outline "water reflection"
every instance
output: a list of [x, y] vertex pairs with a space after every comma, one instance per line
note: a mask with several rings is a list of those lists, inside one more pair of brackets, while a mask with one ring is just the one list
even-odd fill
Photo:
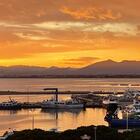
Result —
[[20, 110], [0, 110], [0, 114], [4, 114], [2, 115], [6, 114], [13, 115], [13, 114], [17, 114]]
[[42, 109], [41, 112], [53, 114], [57, 114], [67, 112], [74, 114], [78, 114], [82, 111], [85, 111], [85, 109]]
[[107, 124], [104, 120], [104, 115], [105, 117], [106, 110], [102, 109], [94, 108], [96, 109], [77, 110], [47, 110], [35, 109], [31, 111], [29, 110], [23, 110], [15, 112], [11, 111], [0, 111], [0, 132], [1, 134], [7, 130], [8, 130], [9, 127], [13, 129], [19, 130], [26, 129], [32, 129], [32, 118], [34, 115], [34, 127], [42, 129], [47, 130], [54, 128], [58, 128], [59, 131], [67, 130], [68, 129], [72, 129], [76, 128], [80, 126], [97, 125], [107, 125]]
[[100, 90], [98, 89], [108, 91], [112, 90], [112, 91], [116, 90], [121, 91], [126, 89], [127, 88], [134, 88], [138, 90], [140, 90], [140, 78], [132, 78], [134, 79], [128, 78], [88, 78], [64, 78], [58, 79], [52, 78], [54, 79], [34, 78], [35, 79], [29, 78], [23, 78], [13, 79], [15, 78], [5, 79], [1, 78], [0, 81], [0, 90], [13, 91], [41, 91], [43, 88], [48, 87], [57, 87], [61, 90], [66, 90], [64, 91], [73, 90], [91, 91]]

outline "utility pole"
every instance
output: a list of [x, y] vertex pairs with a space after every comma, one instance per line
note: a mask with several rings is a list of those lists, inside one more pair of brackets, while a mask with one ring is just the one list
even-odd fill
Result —
[[127, 132], [128, 130], [128, 109], [127, 111], [127, 115], [126, 126]]
[[94, 140], [97, 140], [97, 127], [95, 125], [94, 130], [94, 137], [95, 135]]
[[32, 120], [32, 130], [34, 130], [34, 115], [33, 113]]

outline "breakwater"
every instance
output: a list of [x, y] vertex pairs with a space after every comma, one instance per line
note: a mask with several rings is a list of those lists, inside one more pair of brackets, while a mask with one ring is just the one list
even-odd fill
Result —
[[[22, 91], [24, 92], [20, 91], [0, 91], [0, 95], [42, 95], [55, 94], [55, 92], [51, 91], [35, 91], [37, 92], [33, 91]], [[114, 92], [108, 91], [92, 91], [94, 92], [88, 91], [58, 91], [58, 94], [62, 94], [63, 95], [64, 94], [65, 95], [80, 94], [90, 94], [88, 93], [96, 94], [100, 94], [98, 95], [105, 94], [114, 94]], [[122, 94], [125, 92], [115, 92], [115, 94]]]

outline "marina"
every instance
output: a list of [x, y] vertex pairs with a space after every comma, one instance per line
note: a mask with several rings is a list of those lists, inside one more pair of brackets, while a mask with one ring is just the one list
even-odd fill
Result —
[[[136, 84], [140, 83], [140, 79], [80, 79], [60, 79], [56, 83], [57, 79], [9, 79], [2, 81], [4, 79], [0, 79], [0, 92], [1, 97], [0, 99], [0, 103], [5, 103], [9, 102], [14, 101], [20, 105], [20, 109], [10, 109], [2, 108], [0, 111], [0, 117], [1, 121], [0, 128], [0, 133], [3, 134], [9, 127], [9, 125], [12, 129], [21, 130], [26, 129], [39, 128], [45, 130], [54, 130], [63, 131], [69, 129], [74, 129], [80, 126], [86, 126], [94, 124], [95, 125], [103, 125], [108, 126], [109, 124], [103, 119], [106, 115], [106, 105], [104, 104], [105, 100], [107, 104], [110, 100], [107, 99], [111, 99], [119, 101], [119, 106], [128, 103], [133, 105], [133, 101], [130, 94], [128, 92], [129, 87], [122, 87], [124, 86], [118, 88], [118, 84], [116, 84], [119, 80], [123, 83], [129, 83]], [[65, 103], [72, 100], [75, 100], [84, 105], [84, 109], [83, 106], [79, 108], [74, 105], [68, 109]], [[48, 108], [48, 103], [52, 100], [54, 104], [56, 103], [62, 103], [64, 107], [55, 106], [53, 109], [51, 103], [51, 109]], [[52, 89], [58, 87], [58, 96], [56, 96], [56, 90], [43, 90], [46, 88]], [[122, 111], [118, 111], [118, 115], [120, 119], [123, 119], [123, 115]], [[43, 101], [47, 102], [47, 107], [45, 103], [45, 107], [42, 105]], [[124, 101], [124, 95], [128, 97]], [[138, 86], [134, 91], [139, 90]], [[83, 90], [83, 85], [86, 85]], [[60, 102], [55, 102], [58, 100]], [[75, 87], [72, 86], [75, 85]]]

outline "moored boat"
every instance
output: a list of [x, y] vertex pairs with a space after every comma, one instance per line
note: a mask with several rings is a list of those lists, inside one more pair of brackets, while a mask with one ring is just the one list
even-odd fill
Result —
[[127, 113], [126, 111], [127, 115], [126, 118], [120, 119], [118, 117], [118, 107], [114, 104], [110, 105], [109, 103], [107, 110], [106, 116], [105, 117], [105, 121], [107, 121], [110, 127], [125, 128], [136, 128], [140, 127], [140, 116], [138, 115], [136, 115], [129, 117], [129, 113], [127, 109]]
[[53, 99], [51, 100], [44, 100], [42, 103], [41, 107], [44, 109], [79, 109], [84, 108], [84, 105], [81, 103], [77, 103], [79, 102], [71, 100], [61, 101], [57, 101]]
[[2, 110], [6, 110], [11, 109], [12, 110], [17, 109], [21, 109], [21, 104], [14, 100], [10, 99], [9, 101], [0, 103], [0, 109]]
[[122, 110], [123, 119], [124, 118], [128, 117], [127, 116], [128, 113], [128, 116], [132, 117], [132, 116], [136, 115], [140, 115], [140, 101], [135, 99], [133, 101], [133, 104], [128, 106], [126, 106], [126, 108]]
[[136, 128], [140, 127], [140, 118], [136, 117], [138, 118], [121, 119], [108, 119], [107, 122], [108, 122], [110, 127], [119, 128]]
[[44, 100], [41, 104], [42, 109], [79, 109], [84, 108], [84, 104], [79, 102], [76, 100], [71, 99], [71, 100], [62, 101], [61, 99], [61, 102], [58, 98], [58, 88], [46, 88], [43, 90], [54, 90], [55, 92], [55, 98], [53, 98], [50, 100]]

